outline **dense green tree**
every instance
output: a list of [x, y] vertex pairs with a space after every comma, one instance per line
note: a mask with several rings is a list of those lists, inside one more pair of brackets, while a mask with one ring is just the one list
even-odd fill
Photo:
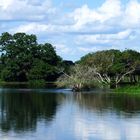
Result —
[[126, 50], [122, 52], [118, 50], [108, 50], [104, 51], [100, 51], [93, 53], [88, 54], [85, 56], [81, 58], [81, 59], [78, 63], [82, 65], [86, 65], [92, 67], [95, 71], [97, 79], [100, 83], [106, 84], [112, 86], [117, 86], [126, 75], [130, 75], [134, 74], [137, 67], [139, 66], [140, 62], [140, 53], [132, 50]]
[[28, 77], [29, 80], [36, 80], [43, 79], [47, 81], [51, 81], [55, 80], [57, 74], [56, 67], [44, 62], [45, 61], [41, 60], [38, 59], [34, 61], [33, 64], [33, 65], [29, 72]]
[[3, 33], [0, 37], [0, 43], [1, 49], [0, 47], [1, 55], [1, 78], [6, 81], [24, 81], [36, 79], [53, 80], [57, 78], [58, 74], [57, 67], [61, 62], [61, 58], [57, 55], [55, 50], [53, 46], [51, 44], [47, 43], [43, 44], [39, 44], [37, 43], [37, 39], [35, 35], [30, 35], [23, 33], [17, 33], [13, 35], [10, 34], [6, 32], [7, 33]]

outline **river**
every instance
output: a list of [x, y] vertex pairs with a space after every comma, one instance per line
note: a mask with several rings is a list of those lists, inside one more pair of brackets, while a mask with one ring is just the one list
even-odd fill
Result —
[[120, 94], [114, 93], [110, 93], [102, 91], [97, 91], [81, 93], [73, 93], [68, 90], [46, 89], [36, 89], [14, 88], [0, 88], [0, 140], [140, 140], [140, 97]]

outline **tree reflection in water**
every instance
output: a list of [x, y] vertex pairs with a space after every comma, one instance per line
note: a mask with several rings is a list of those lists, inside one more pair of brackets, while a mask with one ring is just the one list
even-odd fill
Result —
[[52, 94], [46, 93], [48, 94], [27, 93], [3, 93], [5, 94], [0, 94], [0, 112], [1, 110], [0, 119], [0, 127], [2, 131], [6, 132], [12, 130], [19, 132], [22, 131], [26, 131], [30, 130], [31, 131], [35, 131], [37, 124], [38, 119], [44, 119], [46, 123], [50, 121], [52, 119], [56, 112], [57, 104], [56, 98], [56, 94]]
[[[46, 90], [46, 93], [43, 93], [31, 91], [25, 91], [24, 93], [20, 92], [6, 91], [1, 91], [0, 96], [0, 128], [2, 132], [8, 132], [13, 131], [16, 133], [31, 132], [36, 132], [37, 128], [40, 124], [39, 123], [43, 121], [43, 125], [45, 125], [45, 130], [49, 128], [53, 131], [50, 132], [58, 131], [56, 129], [64, 126], [59, 124], [67, 124], [66, 121], [75, 120], [76, 116], [72, 116], [82, 114], [87, 115], [87, 118], [91, 117], [90, 112], [95, 112], [95, 116], [105, 116], [107, 112], [111, 114], [107, 116], [111, 118], [111, 115], [115, 113], [115, 116], [119, 117], [119, 116], [123, 117], [132, 118], [136, 115], [139, 115], [140, 111], [140, 97], [136, 96], [132, 96], [120, 94], [100, 93], [79, 93], [75, 94], [71, 93], [70, 94], [62, 93], [48, 93]], [[66, 125], [66, 133], [69, 129], [71, 123], [71, 128], [73, 123], [77, 123], [72, 121], [70, 124]], [[58, 126], [53, 128], [53, 125], [50, 125], [49, 122], [55, 126]]]
[[140, 96], [133, 95], [119, 94], [114, 93], [110, 94], [111, 93], [102, 94], [96, 93], [98, 94], [89, 94], [77, 93], [79, 94], [75, 94], [75, 99], [78, 103], [81, 108], [85, 108], [91, 111], [96, 111], [100, 113], [106, 113], [107, 111], [111, 111], [116, 113], [120, 116], [121, 115], [125, 117], [130, 117], [139, 113], [140, 113]]

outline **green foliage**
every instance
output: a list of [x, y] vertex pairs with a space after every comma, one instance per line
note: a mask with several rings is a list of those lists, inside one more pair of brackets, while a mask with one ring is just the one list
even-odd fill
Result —
[[[124, 76], [129, 75], [136, 74], [136, 70], [140, 72], [139, 65], [140, 67], [140, 53], [136, 51], [132, 50], [126, 50], [122, 52], [118, 50], [116, 50], [110, 49], [112, 50], [108, 50], [98, 51], [94, 53], [90, 53], [81, 58], [81, 60], [76, 63], [78, 63], [84, 66], [86, 65], [96, 69], [96, 73], [97, 73], [100, 79], [99, 80], [100, 82], [108, 84], [111, 86], [114, 85], [116, 85], [121, 82], [124, 77]], [[136, 80], [133, 81], [136, 82]]]
[[[108, 50], [104, 51], [104, 50], [102, 51], [98, 51], [94, 53], [90, 53], [81, 58], [81, 60], [77, 63], [83, 64], [81, 65], [86, 65], [94, 67], [96, 67], [100, 73], [106, 73], [110, 72], [110, 73], [114, 71], [118, 71], [122, 68], [121, 61], [121, 52], [118, 50]], [[113, 62], [113, 66], [112, 64]]]
[[36, 80], [43, 79], [49, 81], [50, 81], [54, 80], [56, 75], [57, 75], [56, 71], [55, 66], [53, 66], [44, 62], [45, 61], [39, 60], [35, 60], [32, 67], [29, 72], [28, 77], [29, 80]]
[[0, 85], [6, 84], [5, 83], [1, 78], [0, 80]]
[[43, 79], [44, 75], [46, 72], [46, 64], [41, 60], [35, 60], [33, 63], [33, 65], [29, 72], [28, 77], [29, 80], [36, 80]]
[[72, 61], [64, 60], [61, 67], [62, 69], [63, 67], [63, 71], [68, 74], [70, 73], [72, 65], [73, 67], [74, 65], [74, 63]]
[[45, 80], [41, 79], [37, 80], [30, 80], [28, 81], [29, 87], [37, 88], [41, 88], [45, 87], [46, 83]]
[[37, 39], [35, 35], [28, 35], [24, 33], [17, 33], [13, 35], [12, 35], [8, 33], [3, 33], [0, 37], [0, 41], [1, 49], [0, 47], [1, 55], [0, 60], [1, 76], [3, 80], [8, 81], [19, 81], [36, 80], [40, 79], [49, 80], [51, 81], [56, 79], [58, 75], [58, 71], [57, 69], [59, 65], [60, 65], [62, 60], [61, 59], [56, 53], [55, 49], [54, 48], [51, 44], [47, 43], [43, 44], [39, 44], [37, 43]]
[[11, 71], [6, 68], [4, 68], [1, 72], [1, 79], [4, 81], [10, 81], [8, 80], [13, 79], [11, 73]]
[[140, 85], [136, 84], [138, 85], [132, 85], [121, 87], [118, 88], [113, 91], [119, 93], [125, 94], [124, 93], [132, 95], [130, 94], [139, 94], [140, 96]]
[[93, 66], [97, 66], [95, 67], [98, 68], [100, 72], [114, 73], [118, 72], [116, 73], [122, 72], [123, 69], [125, 72], [126, 65], [132, 67], [130, 66], [134, 66], [136, 63], [140, 62], [140, 53], [136, 51], [132, 50], [126, 50], [122, 52], [118, 50], [115, 50], [111, 49], [113, 50], [99, 51], [98, 51], [94, 53], [90, 53], [81, 58], [81, 60], [77, 62], [83, 65]]

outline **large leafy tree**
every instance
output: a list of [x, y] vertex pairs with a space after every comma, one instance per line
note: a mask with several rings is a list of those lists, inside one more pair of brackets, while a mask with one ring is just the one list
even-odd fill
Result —
[[[47, 43], [43, 44], [39, 44], [37, 43], [37, 39], [35, 35], [30, 35], [23, 33], [17, 33], [13, 35], [10, 34], [6, 32], [1, 35], [0, 38], [1, 64], [2, 69], [1, 70], [1, 77], [6, 81], [26, 81], [32, 79], [41, 79], [39, 78], [46, 80], [53, 80], [57, 77], [57, 66], [61, 63], [61, 59], [56, 53], [54, 48], [51, 44]], [[51, 79], [51, 75], [53, 78]]]
[[140, 53], [136, 51], [130, 50], [126, 50], [122, 52], [118, 50], [107, 50], [105, 51], [100, 51], [93, 53], [87, 54], [86, 56], [82, 57], [80, 61], [78, 63], [82, 64], [80, 65], [85, 65], [89, 66], [93, 68], [95, 74], [98, 81], [103, 84], [107, 84], [111, 86], [117, 86], [126, 75], [131, 75], [135, 73], [136, 69], [139, 65], [140, 61]]

